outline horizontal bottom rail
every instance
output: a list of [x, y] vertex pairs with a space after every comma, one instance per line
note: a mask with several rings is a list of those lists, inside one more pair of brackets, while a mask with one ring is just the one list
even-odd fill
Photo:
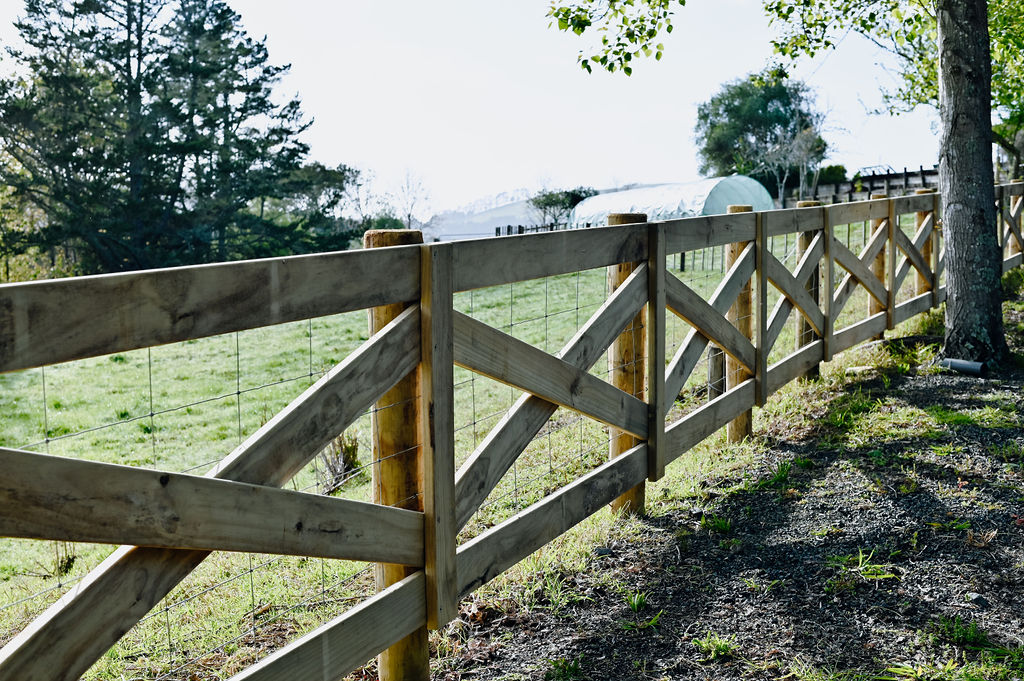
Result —
[[1003, 272], [1004, 274], [1010, 270], [1024, 263], [1024, 253], [1018, 253], [1003, 260]]
[[295, 679], [338, 679], [419, 628], [424, 627], [426, 620], [426, 581], [423, 571], [418, 571], [377, 594], [233, 677], [229, 681], [279, 681]]
[[742, 413], [753, 408], [755, 401], [755, 379], [748, 379], [700, 408], [677, 421], [666, 430], [665, 443], [667, 454], [666, 463], [673, 461], [697, 444], [733, 420]]
[[928, 291], [896, 306], [894, 312], [894, 324], [899, 324], [911, 318], [928, 310], [932, 307], [932, 292]]
[[887, 313], [883, 310], [858, 323], [854, 324], [834, 333], [831, 350], [833, 354], [837, 354], [875, 336], [882, 334], [887, 328]]
[[822, 340], [817, 340], [792, 353], [782, 360], [768, 368], [766, 384], [766, 397], [771, 395], [790, 382], [806, 374], [808, 370], [820, 363], [824, 356], [824, 344]]
[[457, 554], [457, 566], [460, 596], [464, 596], [478, 588], [608, 504], [620, 495], [644, 481], [648, 476], [647, 445], [643, 443], [606, 463], [576, 481], [473, 539], [459, 548]]

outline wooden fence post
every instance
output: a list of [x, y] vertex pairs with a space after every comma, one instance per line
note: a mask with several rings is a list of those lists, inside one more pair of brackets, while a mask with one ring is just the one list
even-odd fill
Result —
[[[611, 381], [614, 386], [638, 398], [643, 400], [645, 384], [645, 365], [644, 358], [646, 343], [645, 315], [642, 310], [632, 321], [627, 329], [617, 338], [609, 349], [608, 359]], [[613, 501], [610, 507], [615, 511], [631, 514], [643, 514], [645, 509], [645, 484], [641, 483]], [[629, 433], [609, 426], [609, 456], [614, 458], [630, 450], [640, 442]], [[617, 289], [637, 267], [638, 263], [622, 263], [608, 267], [607, 276], [609, 294]], [[608, 215], [608, 226], [614, 226], [647, 222], [646, 214], [614, 213]]]
[[[818, 337], [804, 315], [799, 315], [796, 338], [796, 350], [813, 341]], [[820, 305], [820, 265], [815, 267], [806, 285], [806, 289], [816, 304]], [[804, 231], [799, 233], [798, 244], [798, 260], [803, 257], [804, 253], [810, 248], [815, 232], [811, 231]], [[816, 378], [820, 376], [820, 366], [817, 365], [806, 371], [805, 378]], [[820, 201], [802, 201], [797, 204], [797, 208], [805, 208], [822, 206]]]
[[[1016, 239], [1011, 231], [1008, 250], [1006, 257], [1012, 257], [1023, 250], [1021, 245]], [[1012, 211], [1016, 203], [1024, 201], [1024, 197], [1018, 196], [1010, 196], [1007, 201], [1007, 204], [1011, 211]], [[1021, 182], [1022, 178], [1013, 178], [1010, 182], [1015, 183]], [[1003, 233], [1002, 218], [1000, 220], [1000, 233]], [[1021, 227], [1023, 221], [1018, 219], [1017, 226]]]
[[[918, 271], [915, 278], [915, 295], [921, 295], [933, 289], [933, 283], [930, 278], [925, 276]], [[932, 235], [926, 240], [921, 249], [921, 257], [931, 268], [934, 237], [935, 232], [934, 229]], [[931, 213], [929, 210], [915, 213], [915, 233], [920, 229]], [[935, 192], [931, 189], [918, 189], [914, 193], [918, 195], [931, 194]], [[933, 217], [933, 226], [934, 228], [934, 215]]]
[[[749, 279], [742, 288], [736, 301], [730, 309], [727, 317], [746, 338], [753, 341], [752, 288]], [[752, 434], [752, 409], [741, 414], [727, 425], [728, 442], [736, 444]], [[730, 390], [750, 378], [752, 374], [739, 362], [731, 357], [726, 357], [726, 390]], [[728, 272], [750, 242], [737, 242], [728, 245], [726, 249], [726, 264], [724, 269]], [[754, 211], [752, 205], [729, 205], [726, 211], [730, 214]]]
[[[881, 250], [871, 265], [871, 271], [885, 287], [887, 282], [887, 252], [892, 249], [891, 239]], [[878, 301], [872, 297], [869, 297], [869, 317], [887, 310], [887, 305]], [[872, 219], [870, 223], [871, 226], [869, 238], [881, 227], [885, 219]], [[870, 194], [870, 200], [883, 199], [887, 198], [887, 194], [881, 193], [877, 194]], [[873, 337], [873, 340], [882, 340], [884, 337], [884, 332]]]
[[669, 402], [665, 395], [666, 338], [666, 293], [667, 259], [664, 227], [660, 225], [650, 225], [648, 232], [648, 286], [646, 358], [647, 380], [645, 395], [649, 411], [648, 446], [648, 479], [653, 482], [664, 476], [667, 455], [664, 450], [665, 416]]
[[[424, 495], [421, 487], [423, 466], [420, 439], [421, 426], [418, 401], [420, 382], [418, 372], [414, 371], [381, 397], [371, 415], [373, 459], [372, 472], [373, 502], [423, 512]], [[378, 674], [381, 681], [430, 681], [428, 633], [426, 627], [422, 627], [378, 655]], [[415, 230], [371, 230], [364, 234], [364, 247], [371, 248], [423, 243], [422, 233]], [[375, 586], [378, 592], [414, 573], [416, 569], [399, 565], [378, 563], [374, 565]], [[397, 316], [408, 304], [393, 304], [369, 309], [370, 334], [376, 333]]]

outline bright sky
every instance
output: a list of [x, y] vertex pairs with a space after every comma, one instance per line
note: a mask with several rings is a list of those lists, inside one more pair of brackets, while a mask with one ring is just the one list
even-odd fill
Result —
[[[390, 0], [383, 2], [292, 0], [286, 5], [268, 0], [234, 0], [233, 5], [252, 36], [265, 38], [273, 62], [292, 64], [282, 94], [298, 93], [307, 115], [315, 120], [307, 134], [313, 158], [329, 165], [343, 163], [375, 172], [381, 191], [397, 186], [409, 171], [420, 178], [430, 195], [428, 212], [449, 209], [499, 192], [584, 185], [605, 187], [632, 182], [684, 181], [698, 178], [693, 131], [697, 107], [725, 83], [762, 68], [770, 58], [769, 29], [758, 0], [692, 0], [677, 12], [675, 32], [665, 37], [664, 59], [640, 62], [631, 76], [583, 72], [575, 62], [583, 40], [548, 27], [547, 0]], [[850, 35], [836, 51], [799, 65], [793, 73], [817, 90], [819, 106], [828, 113], [826, 136], [831, 149], [827, 163], [843, 163], [851, 173], [864, 165], [888, 164], [896, 168], [930, 166], [938, 158], [933, 112], [924, 110], [897, 117], [870, 114], [881, 105], [880, 89], [895, 82], [882, 65], [888, 57], [859, 37]], [[0, 2], [0, 42], [12, 39], [11, 19], [21, 11], [22, 0]]]

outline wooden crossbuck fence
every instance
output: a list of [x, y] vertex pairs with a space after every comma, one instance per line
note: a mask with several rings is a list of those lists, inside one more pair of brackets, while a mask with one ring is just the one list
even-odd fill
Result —
[[[829, 206], [815, 206], [451, 243], [406, 246], [0, 286], [0, 371], [6, 372], [354, 310], [406, 303], [405, 309], [261, 428], [204, 477], [0, 449], [0, 536], [118, 544], [122, 547], [0, 650], [0, 680], [78, 678], [214, 550], [263, 552], [407, 565], [411, 574], [238, 674], [234, 679], [337, 679], [423, 626], [438, 628], [453, 619], [459, 600], [612, 501], [658, 477], [682, 454], [824, 360], [940, 304], [946, 296], [938, 195], [923, 194]], [[281, 487], [382, 394], [415, 372], [419, 372], [423, 512], [285, 490]], [[455, 537], [559, 406], [571, 408], [634, 439], [619, 455], [460, 546]], [[602, 267], [620, 271], [614, 292], [558, 353], [548, 354], [453, 309], [456, 292]], [[453, 368], [455, 364], [514, 386], [524, 393], [458, 471], [453, 458]], [[589, 372], [638, 316], [646, 329], [646, 389], [638, 397]], [[732, 367], [726, 390], [674, 423], [665, 423], [669, 409], [709, 344], [722, 349]], [[731, 244], [727, 275], [707, 300], [666, 270], [669, 254]], [[998, 187], [999, 236], [1006, 270], [1022, 264], [1022, 182]], [[801, 257], [792, 271], [766, 247], [768, 238], [797, 233]], [[768, 358], [795, 310], [800, 320], [799, 347], [771, 364]], [[666, 312], [683, 319], [693, 328], [673, 356], [666, 356]], [[837, 225], [871, 224], [865, 247], [857, 254], [833, 235]], [[847, 307], [856, 290], [865, 290], [875, 303], [866, 316]]]

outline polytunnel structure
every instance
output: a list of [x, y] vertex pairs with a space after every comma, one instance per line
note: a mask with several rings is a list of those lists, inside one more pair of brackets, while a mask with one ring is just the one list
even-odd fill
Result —
[[766, 188], [755, 179], [740, 174], [688, 182], [662, 184], [599, 194], [586, 199], [578, 204], [571, 213], [569, 221], [571, 227], [601, 226], [606, 224], [608, 213], [645, 213], [648, 220], [653, 221], [726, 213], [728, 205], [751, 205], [755, 211], [770, 210], [774, 208], [774, 201]]

